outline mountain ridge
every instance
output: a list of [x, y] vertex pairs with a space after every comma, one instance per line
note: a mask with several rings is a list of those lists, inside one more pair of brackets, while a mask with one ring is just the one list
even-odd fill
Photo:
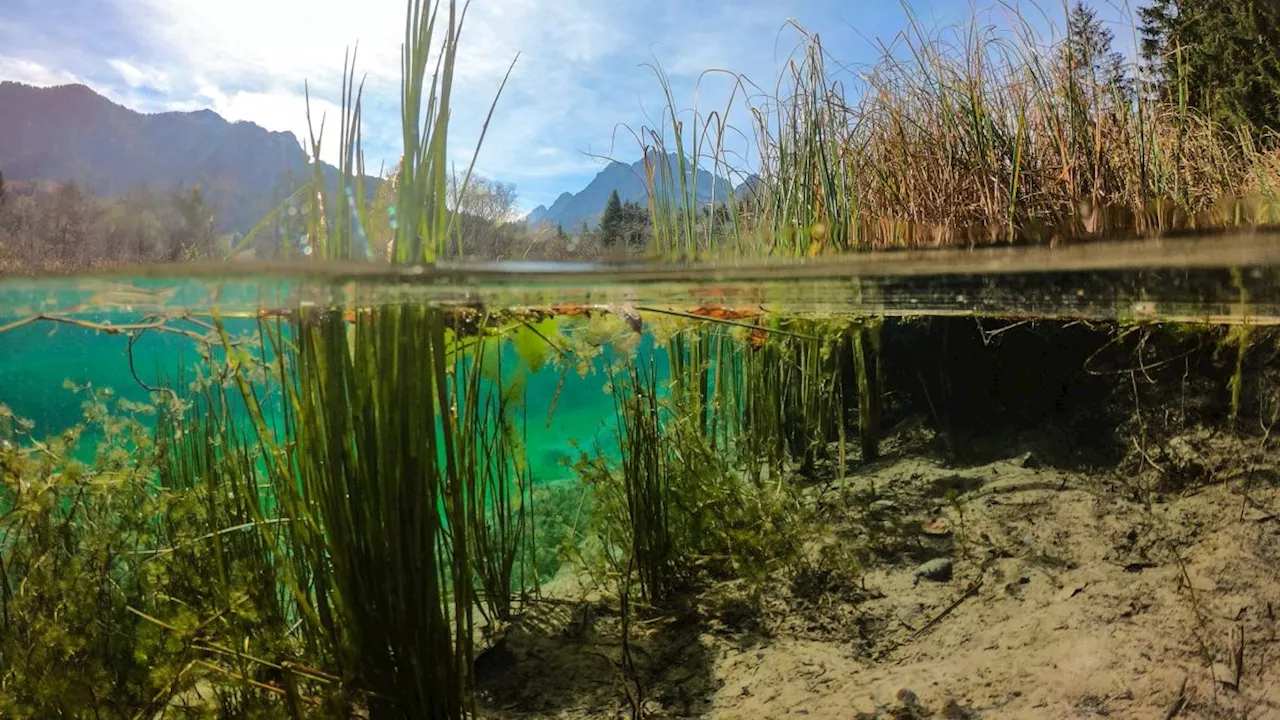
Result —
[[[297, 188], [311, 171], [308, 155], [293, 133], [268, 130], [250, 121], [229, 121], [210, 109], [145, 113], [124, 106], [82, 84], [40, 87], [0, 80], [0, 171], [9, 182], [75, 182], [92, 195], [117, 196], [146, 185], [164, 192], [199, 184], [207, 203], [217, 211], [221, 232], [246, 232]], [[610, 194], [616, 190], [622, 201], [649, 205], [644, 158], [630, 164], [613, 160], [577, 192], [563, 191], [550, 206], [538, 205], [523, 220], [530, 226], [556, 226], [572, 231], [597, 225]], [[694, 201], [700, 206], [726, 199], [731, 190], [741, 195], [752, 184], [752, 177], [734, 188], [730, 181], [698, 167], [685, 180], [697, 186]], [[678, 155], [668, 152], [666, 159], [652, 154], [649, 159], [661, 169], [678, 167]], [[320, 163], [327, 185], [336, 185], [337, 168]], [[374, 193], [381, 180], [367, 176], [366, 191]]]
[[[246, 231], [285, 198], [310, 172], [307, 154], [293, 133], [268, 130], [250, 121], [229, 121], [210, 109], [143, 113], [119, 104], [82, 84], [38, 87], [5, 80], [0, 83], [0, 172], [13, 181], [73, 181], [94, 195], [116, 196], [145, 185], [167, 190], [199, 183], [207, 201], [217, 210], [222, 232]], [[322, 171], [329, 182], [337, 179], [337, 169], [322, 162]]]
[[[648, 206], [649, 198], [646, 180], [645, 159], [629, 164], [613, 160], [577, 193], [562, 192], [550, 206], [539, 205], [525, 216], [525, 222], [532, 226], [559, 226], [569, 231], [576, 231], [583, 222], [590, 228], [597, 224], [610, 194], [616, 190], [622, 202], [635, 202]], [[696, 176], [695, 202], [699, 205], [726, 200], [731, 190], [737, 192], [747, 186], [751, 179], [734, 188], [731, 182], [699, 167], [695, 173], [688, 173], [690, 183]], [[678, 168], [678, 156], [674, 153], [667, 153], [667, 163], [658, 162], [657, 168]]]

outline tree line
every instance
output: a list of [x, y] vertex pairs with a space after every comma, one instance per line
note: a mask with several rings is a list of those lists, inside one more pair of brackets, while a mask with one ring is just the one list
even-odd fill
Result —
[[1138, 9], [1140, 65], [1131, 69], [1114, 46], [1114, 33], [1103, 24], [1090, 4], [1077, 0], [1068, 12], [1066, 33], [1060, 51], [1083, 95], [1101, 91], [1109, 96], [1096, 98], [1097, 102], [1132, 101], [1138, 91], [1145, 92], [1167, 105], [1194, 108], [1231, 128], [1246, 126], [1251, 130], [1280, 131], [1280, 0], [1153, 0]]
[[1280, 131], [1280, 0], [1151, 0], [1150, 4], [1139, 9], [1142, 59], [1154, 80], [1153, 91], [1170, 104], [1184, 103], [1205, 113], [1229, 126], [1247, 126], [1253, 129]]
[[221, 257], [230, 240], [218, 233], [217, 212], [206, 200], [198, 184], [165, 192], [144, 186], [117, 197], [106, 198], [91, 195], [74, 182], [41, 182], [7, 183], [0, 172], [0, 271], [49, 270], [78, 271], [119, 263], [178, 262]]

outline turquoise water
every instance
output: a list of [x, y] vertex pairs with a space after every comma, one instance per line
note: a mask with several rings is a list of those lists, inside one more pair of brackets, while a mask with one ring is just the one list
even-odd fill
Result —
[[[170, 327], [206, 333], [213, 313], [223, 313], [231, 333], [253, 332], [257, 313], [314, 304], [354, 307], [401, 302], [421, 302], [493, 310], [592, 308], [619, 316], [653, 319], [706, 306], [801, 314], [837, 314], [889, 316], [956, 315], [1139, 320], [1144, 319], [1269, 324], [1280, 321], [1280, 235], [1254, 234], [1245, 236], [1045, 249], [876, 254], [815, 263], [731, 264], [688, 266], [530, 264], [400, 268], [370, 264], [329, 264], [161, 267], [93, 277], [0, 280], [0, 327], [40, 314], [42, 319], [0, 332], [0, 403], [34, 422], [36, 436], [60, 431], [80, 420], [82, 399], [63, 384], [112, 389], [120, 397], [143, 403], [151, 398], [141, 383], [157, 385], [202, 371], [196, 339], [151, 329], [137, 335], [130, 369], [129, 337], [56, 321], [60, 318], [119, 326], [162, 316]], [[527, 373], [525, 427], [530, 469], [536, 479], [549, 480], [572, 475], [566, 464], [583, 452], [605, 452], [614, 445], [613, 400], [605, 390], [605, 351], [584, 374], [551, 361]], [[509, 346], [504, 366], [515, 367], [520, 361]]]
[[[151, 402], [151, 391], [145, 388], [173, 384], [180, 376], [189, 380], [202, 370], [206, 376], [210, 371], [199, 357], [199, 341], [179, 334], [150, 330], [140, 333], [133, 345], [131, 368], [128, 336], [49, 320], [41, 320], [0, 333], [0, 401], [16, 415], [34, 422], [32, 432], [37, 438], [60, 432], [81, 421], [84, 398], [67, 387], [67, 383], [98, 392], [109, 389], [115, 397], [139, 403]], [[605, 350], [585, 373], [547, 363], [535, 371], [523, 366], [510, 343], [504, 343], [503, 365], [525, 376], [524, 423], [531, 475], [540, 482], [570, 477], [569, 463], [578, 457], [579, 450], [610, 453], [616, 443], [612, 397], [605, 392], [604, 366], [611, 354]], [[74, 319], [94, 323], [120, 325], [138, 322], [136, 313], [77, 313]], [[231, 335], [257, 332], [255, 320], [231, 318], [224, 322]], [[201, 327], [176, 319], [171, 327], [203, 332]], [[0, 316], [0, 326], [17, 318]], [[81, 454], [91, 454], [91, 447], [85, 447]]]
[[[393, 268], [313, 263], [289, 266], [182, 266], [76, 278], [0, 279], [0, 404], [33, 422], [32, 434], [38, 439], [81, 421], [84, 396], [65, 387], [68, 383], [99, 394], [109, 387], [119, 398], [140, 403], [153, 400], [147, 387], [187, 380], [212, 371], [200, 354], [215, 347], [214, 365], [219, 367], [220, 341], [208, 333], [220, 317], [232, 336], [256, 332], [261, 317], [270, 318], [310, 306], [359, 311], [375, 305], [434, 304], [447, 308], [447, 323], [467, 323], [494, 313], [512, 330], [502, 348], [503, 384], [519, 378], [523, 406], [514, 413], [525, 433], [524, 448], [516, 448], [517, 461], [523, 456], [532, 479], [543, 487], [530, 513], [528, 559], [521, 557], [522, 579], [529, 559], [540, 582], [574, 579], [560, 569], [604, 565], [605, 559], [588, 553], [609, 552], [608, 542], [619, 543], [637, 527], [629, 495], [647, 479], [665, 479], [681, 489], [653, 492], [658, 502], [673, 500], [672, 506], [682, 505], [680, 523], [714, 528], [696, 548], [696, 556], [717, 574], [742, 561], [748, 567], [755, 556], [773, 557], [763, 546], [783, 543], [791, 529], [803, 525], [784, 496], [791, 496], [791, 488], [769, 497], [766, 488], [782, 488], [794, 474], [801, 484], [827, 479], [853, 465], [846, 461], [845, 437], [850, 438], [849, 458], [868, 459], [891, 422], [912, 414], [949, 439], [953, 428], [973, 429], [999, 418], [996, 433], [1019, 430], [1019, 424], [1039, 424], [1071, 391], [1076, 404], [1102, 404], [1110, 387], [1125, 378], [1097, 380], [1063, 379], [1091, 361], [1088, 342], [1106, 343], [1118, 324], [1168, 320], [1202, 324], [1222, 336], [1220, 324], [1280, 325], [1280, 242], [1270, 235], [1136, 246], [1101, 246], [1049, 254], [1037, 251], [981, 252], [947, 252], [938, 255], [890, 254], [809, 264], [673, 266], [452, 266], [448, 268]], [[662, 353], [668, 338], [687, 329], [733, 333], [729, 359], [742, 363], [717, 366], [706, 373], [711, 383], [728, 378], [731, 395], [716, 397], [717, 406], [731, 409], [712, 442], [690, 442], [682, 437], [703, 436], [708, 430], [686, 420], [704, 408], [696, 403], [652, 412], [648, 417], [664, 413], [661, 427], [631, 459], [657, 446], [660, 465], [630, 465], [624, 474], [606, 467], [618, 457], [616, 418], [607, 365], [618, 355], [653, 352], [657, 391], [662, 394], [669, 366]], [[198, 581], [211, 577], [212, 558], [224, 561], [220, 551], [206, 551], [205, 538], [243, 538], [243, 529], [283, 527], [304, 515], [272, 516], [262, 523], [241, 524], [245, 515], [223, 509], [211, 526], [187, 504], [192, 493], [155, 493], [136, 508], [148, 528], [156, 518], [174, 519], [174, 527], [190, 532], [165, 537], [151, 557], [177, 559], [179, 543], [192, 549], [190, 557], [211, 563], [196, 570]], [[272, 478], [283, 483], [265, 487], [252, 471], [255, 448], [250, 447], [243, 466], [189, 464], [183, 478], [208, 478], [213, 467], [223, 481], [245, 479], [271, 502], [286, 495], [298, 478], [285, 472]], [[397, 483], [392, 492], [375, 495], [362, 538], [382, 541], [370, 528], [394, 528], [403, 510], [421, 509], [406, 501], [423, 483]], [[349, 568], [371, 568], [389, 553], [377, 543], [340, 543], [336, 539], [322, 551], [341, 550]], [[558, 317], [554, 343], [533, 342], [542, 360], [529, 364], [529, 347], [519, 342], [521, 324], [539, 326], [548, 315]], [[351, 454], [334, 454], [338, 444], [329, 442], [307, 458], [307, 469], [316, 469], [321, 482], [344, 473], [330, 473], [333, 462], [351, 462]], [[358, 477], [367, 484], [342, 488], [328, 496], [338, 506], [380, 482], [382, 465], [368, 465]], [[204, 596], [204, 588], [177, 588], [197, 601], [182, 600], [166, 590], [144, 609], [155, 616], [177, 614], [170, 597], [192, 606]], [[846, 337], [822, 338], [836, 342], [791, 343], [767, 332], [786, 333], [800, 328], [817, 335], [839, 326]], [[93, 478], [90, 484], [105, 516], [120, 496], [117, 486]], [[338, 414], [343, 433], [355, 428], [389, 407], [379, 395], [374, 413]], [[280, 629], [254, 622], [245, 633], [238, 624], [224, 634], [232, 644], [269, 636], [256, 628]], [[1080, 425], [1069, 425], [1068, 434], [1106, 434], [1094, 415], [1080, 413]], [[244, 568], [258, 573], [268, 567], [256, 550], [242, 551], [232, 557]], [[868, 363], [864, 342], [872, 343], [878, 373], [889, 380], [870, 382], [860, 369], [845, 373]], [[372, 581], [370, 588], [383, 597], [420, 583]], [[371, 452], [416, 452], [414, 445], [389, 446], [382, 434], [375, 434]], [[93, 597], [78, 585], [52, 584], [48, 577], [42, 589]], [[605, 461], [584, 466], [583, 483], [572, 482], [578, 471], [571, 465], [583, 455]], [[253, 575], [249, 587], [270, 587], [279, 575]], [[325, 519], [325, 531], [344, 528], [341, 509]], [[807, 319], [863, 320], [884, 318], [884, 323], [808, 323]], [[744, 397], [764, 398], [762, 413], [750, 415]], [[122, 608], [108, 626], [124, 626], [135, 618]], [[854, 554], [833, 556], [843, 570], [859, 562]], [[37, 446], [19, 448], [24, 456], [45, 457], [50, 451]], [[883, 398], [885, 411], [869, 401], [849, 409], [855, 391], [858, 399]], [[41, 470], [40, 479], [52, 481], [78, 474]], [[1041, 343], [1033, 336], [1047, 326], [1058, 340]], [[392, 397], [393, 410], [412, 406], [413, 397]], [[1142, 367], [1176, 374], [1177, 368], [1154, 361]], [[200, 434], [201, 442], [226, 442], [229, 434]], [[832, 504], [840, 515], [859, 516], [863, 510]], [[714, 361], [726, 359], [719, 345], [712, 351], [698, 348]], [[1127, 347], [1121, 347], [1119, 369], [1133, 363]], [[189, 456], [203, 456], [204, 444], [188, 442]], [[819, 382], [781, 382], [804, 372]], [[268, 412], [278, 410], [279, 386], [268, 400]], [[1209, 378], [1222, 394], [1229, 385], [1227, 378]], [[828, 451], [835, 447], [840, 438], [840, 455], [821, 456], [811, 448]], [[944, 316], [941, 323], [914, 323], [921, 316]], [[1069, 447], [1060, 454], [1073, 462], [1083, 455]], [[986, 355], [987, 345], [1006, 347], [999, 357]], [[61, 497], [62, 506], [77, 509], [78, 498]], [[320, 343], [342, 355], [342, 341]], [[390, 429], [409, 434], [421, 428], [403, 428], [392, 420]], [[301, 547], [284, 538], [285, 556]], [[1102, 441], [1093, 451], [1102, 456], [1111, 446]], [[47, 493], [40, 483], [14, 484], [36, 488], [36, 493]], [[194, 537], [198, 542], [189, 545], [173, 539]], [[222, 492], [211, 492], [200, 500], [220, 498]], [[91, 626], [86, 630], [96, 642], [99, 631]], [[711, 323], [708, 318], [730, 319], [730, 324]], [[326, 386], [326, 397], [343, 397]], [[257, 441], [251, 430], [243, 436], [250, 443]], [[419, 559], [436, 556], [419, 548]], [[632, 421], [632, 428], [645, 426], [643, 418]], [[283, 618], [293, 618], [293, 611], [284, 606]], [[563, 343], [564, 355], [553, 349], [555, 343]], [[96, 524], [113, 534], [115, 525]], [[92, 455], [92, 447], [82, 447], [82, 456]], [[229, 388], [229, 396], [239, 397], [238, 388]], [[253, 493], [238, 492], [233, 497], [253, 497]], [[357, 444], [357, 455], [371, 446]], [[132, 476], [150, 482], [150, 474]], [[141, 326], [164, 322], [165, 328]], [[165, 500], [164, 505], [150, 505], [151, 500]], [[1047, 320], [1043, 325], [1022, 320]], [[439, 337], [410, 334], [398, 337]], [[735, 326], [734, 318], [749, 318]], [[264, 601], [264, 610], [277, 610]], [[314, 625], [302, 633], [316, 633]], [[697, 502], [679, 502], [689, 496]]]

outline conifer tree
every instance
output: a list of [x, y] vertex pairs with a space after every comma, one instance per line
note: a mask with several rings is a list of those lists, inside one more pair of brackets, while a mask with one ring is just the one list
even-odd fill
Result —
[[1131, 97], [1133, 89], [1131, 80], [1126, 72], [1124, 56], [1114, 49], [1114, 34], [1098, 18], [1095, 10], [1082, 0], [1076, 0], [1068, 17], [1066, 38], [1062, 48], [1063, 58], [1071, 72], [1073, 81], [1085, 96], [1096, 102], [1116, 96], [1126, 101]]
[[1150, 5], [1140, 9], [1143, 57], [1154, 76], [1156, 89], [1165, 99], [1176, 100], [1185, 97], [1188, 104], [1230, 124], [1241, 124], [1258, 129], [1280, 130], [1280, 0], [1152, 0]]
[[599, 230], [602, 243], [606, 245], [615, 245], [621, 238], [621, 233], [624, 220], [622, 203], [615, 188], [611, 193], [605, 206], [599, 225]]

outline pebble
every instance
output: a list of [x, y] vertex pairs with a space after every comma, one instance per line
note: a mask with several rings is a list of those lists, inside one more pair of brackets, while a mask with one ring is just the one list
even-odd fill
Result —
[[1023, 453], [1017, 457], [1013, 459], [1012, 464], [1017, 467], [1028, 469], [1036, 469], [1039, 465], [1039, 461], [1033, 453], [1028, 451]]
[[897, 504], [891, 500], [882, 500], [884, 499], [872, 502], [869, 507], [870, 513], [878, 515], [893, 511], [897, 509]]
[[913, 691], [907, 688], [900, 688], [896, 694], [896, 699], [904, 706], [909, 709], [916, 709], [920, 707], [920, 703], [918, 695]]
[[918, 584], [921, 577], [938, 582], [947, 582], [952, 578], [953, 562], [950, 558], [936, 558], [920, 565], [916, 569], [913, 574], [914, 581], [913, 584]]

